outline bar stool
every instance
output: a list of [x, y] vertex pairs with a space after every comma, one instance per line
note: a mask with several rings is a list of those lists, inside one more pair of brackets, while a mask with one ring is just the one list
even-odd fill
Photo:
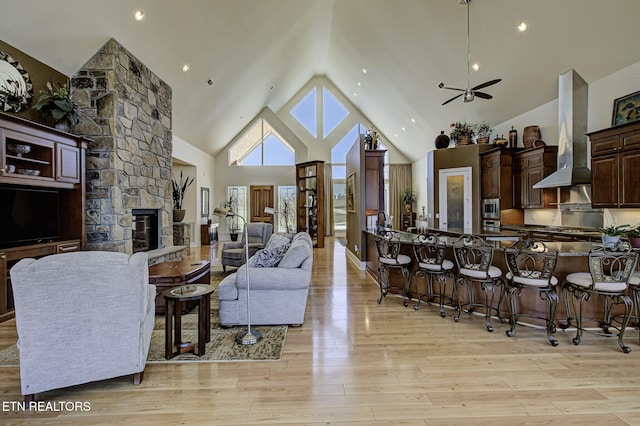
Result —
[[[454, 266], [452, 261], [445, 259], [446, 244], [438, 242], [438, 236], [435, 234], [419, 234], [413, 241], [413, 248], [418, 267], [414, 273], [414, 280], [416, 287], [418, 299], [417, 303], [414, 307], [415, 311], [419, 309], [424, 297], [427, 297], [427, 302], [431, 302], [435, 296], [439, 296], [439, 305], [441, 317], [445, 317], [444, 306], [445, 293], [447, 284], [446, 280], [447, 276], [453, 277], [452, 273]], [[418, 280], [423, 278], [426, 280], [426, 294], [421, 295], [419, 289]], [[434, 277], [439, 284], [439, 291], [436, 295], [433, 291], [433, 285]]]
[[[562, 328], [567, 328], [572, 325], [571, 305], [576, 312], [575, 325], [577, 332], [573, 342], [576, 346], [581, 343], [583, 332], [583, 303], [591, 299], [591, 295], [600, 295], [605, 298], [604, 315], [601, 327], [605, 335], [611, 335], [609, 328], [614, 328], [618, 330], [618, 344], [624, 353], [630, 353], [632, 349], [625, 345], [623, 339], [625, 330], [631, 314], [632, 304], [631, 298], [626, 294], [629, 282], [638, 261], [638, 253], [632, 251], [628, 243], [620, 242], [615, 245], [603, 245], [589, 252], [589, 272], [578, 272], [567, 275], [566, 282], [563, 286], [563, 292], [567, 313], [567, 324]], [[612, 315], [613, 305], [624, 304], [624, 314], [619, 327], [612, 324]], [[577, 301], [579, 309], [575, 309]], [[571, 299], [569, 293], [573, 295]]]
[[[631, 316], [635, 321], [635, 327], [640, 329], [640, 271], [635, 271], [631, 276], [628, 283], [629, 287], [632, 292], [633, 298], [633, 312]], [[637, 264], [640, 265], [640, 259]]]
[[[508, 300], [510, 315], [510, 329], [506, 331], [507, 336], [514, 337], [518, 316], [541, 319], [545, 320], [548, 340], [552, 346], [557, 346], [558, 342], [552, 335], [556, 332], [555, 317], [558, 301], [558, 295], [556, 291], [558, 280], [553, 274], [557, 263], [558, 250], [550, 251], [544, 243], [528, 239], [523, 241], [517, 241], [512, 247], [505, 249], [505, 262], [509, 270], [505, 277], [507, 281]], [[541, 300], [546, 302], [546, 316], [542, 317], [532, 314], [519, 312], [517, 304], [517, 298], [523, 290], [537, 291]]]
[[[488, 332], [494, 331], [491, 322], [491, 314], [494, 310], [501, 321], [500, 307], [504, 294], [504, 283], [502, 277], [502, 272], [499, 268], [492, 265], [494, 251], [493, 247], [480, 237], [471, 235], [462, 235], [452, 246], [458, 270], [454, 288], [458, 311], [454, 317], [454, 321], [458, 322], [461, 312], [472, 314], [476, 307], [483, 307], [485, 311], [485, 322]], [[485, 294], [485, 304], [475, 303], [474, 288], [471, 284], [476, 284]], [[467, 290], [468, 302], [464, 304], [461, 303], [458, 287], [466, 286]], [[500, 294], [497, 307], [493, 306], [495, 286], [500, 288]]]
[[[401, 243], [397, 235], [392, 231], [383, 230], [375, 236], [375, 241], [378, 254], [379, 263], [378, 270], [378, 282], [380, 289], [380, 298], [376, 301], [380, 304], [383, 298], [387, 296], [389, 288], [402, 290], [402, 302], [405, 307], [409, 305], [406, 299], [408, 295], [410, 279], [410, 271], [411, 259], [409, 255], [400, 254]], [[404, 283], [403, 287], [393, 286], [389, 285], [389, 269], [396, 269], [400, 271], [404, 278]]]

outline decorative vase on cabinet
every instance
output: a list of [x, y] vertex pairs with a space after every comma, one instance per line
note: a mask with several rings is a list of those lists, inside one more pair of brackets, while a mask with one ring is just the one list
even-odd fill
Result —
[[448, 147], [450, 142], [450, 137], [443, 132], [445, 131], [441, 131], [440, 135], [438, 135], [435, 139], [435, 145], [436, 149], [443, 149]]

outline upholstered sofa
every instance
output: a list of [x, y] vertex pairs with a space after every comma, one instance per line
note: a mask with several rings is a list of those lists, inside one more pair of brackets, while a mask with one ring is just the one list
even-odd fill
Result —
[[[255, 222], [246, 224], [247, 229], [249, 246], [249, 257], [253, 256], [257, 251], [264, 248], [273, 231], [273, 225], [269, 223]], [[244, 229], [241, 235], [241, 241], [231, 242], [227, 242], [223, 244], [221, 255], [221, 263], [225, 272], [227, 266], [233, 266], [238, 267], [242, 265], [246, 262], [245, 256]]]
[[[251, 319], [251, 325], [283, 324], [297, 326], [303, 324], [313, 265], [313, 243], [308, 233], [302, 232], [297, 234], [283, 246], [273, 247], [273, 241], [285, 238], [280, 234], [274, 234], [268, 242], [265, 249], [259, 251], [234, 273], [224, 278], [218, 286], [217, 293], [220, 303], [220, 321], [222, 326], [247, 325], [247, 293], [246, 268], [249, 267]], [[278, 252], [283, 255], [276, 266], [260, 266], [259, 258], [265, 259], [270, 252]]]
[[52, 255], [37, 259], [23, 259], [11, 268], [10, 273], [14, 297], [22, 394], [29, 400], [35, 398], [36, 393], [130, 374], [134, 374], [134, 384], [140, 383], [145, 366], [155, 317], [155, 286], [149, 284], [147, 253], [137, 253], [131, 256], [121, 253], [98, 251], [87, 251]]

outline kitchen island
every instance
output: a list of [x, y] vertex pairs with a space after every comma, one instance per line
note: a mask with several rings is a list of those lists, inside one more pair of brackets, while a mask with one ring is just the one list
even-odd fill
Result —
[[[558, 250], [559, 254], [558, 260], [554, 274], [560, 284], [557, 290], [560, 299], [556, 316], [556, 322], [561, 323], [565, 321], [567, 316], [561, 292], [561, 286], [565, 281], [567, 275], [574, 272], [589, 272], [588, 259], [589, 251], [598, 245], [597, 243], [581, 241], [574, 242], [554, 241], [544, 241], [549, 250]], [[501, 269], [504, 277], [508, 271], [504, 257], [504, 249], [514, 244], [514, 237], [527, 237], [526, 232], [502, 230], [498, 231], [472, 230], [469, 234], [485, 238], [495, 249], [492, 264]], [[410, 256], [412, 260], [412, 277], [409, 289], [409, 296], [415, 301], [418, 293], [413, 273], [417, 268], [413, 247], [417, 234], [400, 231], [394, 231], [401, 241], [401, 253]], [[526, 311], [541, 317], [545, 316], [545, 304], [536, 292], [523, 292], [518, 301], [520, 311]], [[366, 270], [377, 280], [378, 256], [375, 241], [375, 230], [365, 229], [367, 244]], [[428, 232], [438, 235], [441, 241], [447, 245], [446, 258], [455, 263], [451, 244], [464, 234], [464, 230], [452, 229], [447, 230], [428, 228]], [[584, 318], [602, 318], [603, 312], [603, 302], [598, 298], [591, 303], [585, 304]], [[402, 275], [390, 273], [391, 285], [397, 286], [401, 285]], [[508, 307], [505, 300], [500, 307], [501, 317], [508, 318]], [[448, 282], [446, 296], [450, 298], [453, 287], [451, 278], [447, 278]], [[527, 318], [527, 322], [537, 325], [543, 325], [543, 321]], [[425, 283], [423, 279], [419, 284], [421, 294], [425, 294]], [[587, 327], [595, 327], [598, 323], [592, 323]], [[475, 297], [480, 297], [485, 297], [478, 293]]]

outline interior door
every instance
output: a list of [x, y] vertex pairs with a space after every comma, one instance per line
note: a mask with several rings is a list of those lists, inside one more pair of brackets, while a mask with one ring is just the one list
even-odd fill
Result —
[[441, 169], [439, 172], [439, 225], [440, 229], [449, 229], [470, 230], [472, 227], [472, 167], [462, 167], [460, 168]]
[[276, 207], [274, 203], [274, 185], [250, 185], [250, 222], [264, 222], [274, 224], [274, 215], [264, 213], [265, 207]]

